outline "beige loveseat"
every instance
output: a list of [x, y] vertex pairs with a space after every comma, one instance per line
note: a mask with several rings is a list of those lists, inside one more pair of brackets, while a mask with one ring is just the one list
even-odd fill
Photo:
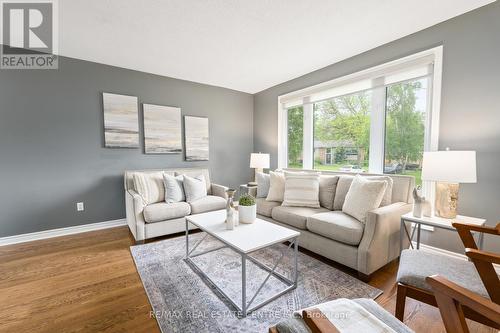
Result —
[[[135, 239], [139, 243], [147, 239], [180, 232], [185, 230], [185, 216], [192, 214], [196, 214], [225, 208], [227, 198], [226, 191], [227, 187], [211, 183], [210, 178], [209, 170], [201, 168], [187, 168], [183, 169], [138, 170], [125, 172], [124, 179], [126, 206], [126, 217], [129, 228]], [[164, 173], [174, 176], [181, 175], [186, 175], [194, 177], [198, 176], [202, 174], [206, 180], [207, 192], [207, 196], [190, 203], [185, 202], [169, 203], [162, 201], [157, 202], [146, 205], [143, 200], [134, 187], [133, 173], [146, 173], [156, 181], [150, 186], [157, 186], [158, 190], [164, 193], [163, 174]]]
[[[350, 185], [348, 179], [355, 176], [351, 173], [331, 172], [323, 171], [320, 177], [335, 176], [343, 180], [337, 183], [334, 188], [322, 188], [320, 178], [320, 197], [323, 191], [333, 191], [333, 210], [325, 208], [289, 207], [282, 206], [280, 202], [268, 201], [264, 198], [257, 198], [257, 212], [260, 218], [297, 230], [301, 233], [299, 241], [300, 246], [358, 271], [360, 276], [365, 279], [369, 278], [369, 275], [399, 256], [400, 252], [400, 216], [412, 210], [412, 192], [415, 185], [414, 177], [399, 175], [383, 175], [393, 179], [392, 199], [390, 204], [376, 209], [368, 213], [365, 224], [342, 212], [342, 207], [345, 197]], [[383, 176], [371, 174], [360, 174], [364, 176]], [[257, 191], [254, 187], [251, 194], [256, 196]], [[405, 242], [405, 246], [409, 243]]]

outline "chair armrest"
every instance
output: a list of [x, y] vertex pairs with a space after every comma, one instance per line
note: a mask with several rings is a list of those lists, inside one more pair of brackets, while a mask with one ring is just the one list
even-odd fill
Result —
[[465, 248], [469, 248], [476, 249], [478, 248], [473, 237], [472, 232], [473, 231], [490, 234], [495, 235], [500, 235], [500, 223], [497, 224], [496, 227], [481, 226], [464, 223], [455, 222], [451, 224], [456, 228], [459, 235], [463, 243]]
[[368, 275], [372, 273], [386, 264], [398, 257], [400, 253], [400, 236], [401, 216], [412, 210], [412, 205], [404, 202], [397, 202], [368, 212], [363, 235], [358, 248], [358, 271]]
[[426, 277], [426, 282], [432, 287], [444, 322], [448, 332], [455, 331], [460, 327], [456, 325], [465, 325], [465, 321], [463, 313], [457, 304], [464, 305], [494, 322], [500, 325], [500, 305], [452, 282], [441, 276], [437, 275]]
[[227, 200], [228, 197], [226, 192], [228, 189], [228, 187], [217, 184], [212, 183], [211, 186], [212, 195], [221, 197]]
[[274, 327], [270, 327], [268, 332], [271, 333], [279, 333], [276, 327], [277, 326], [272, 326]]
[[483, 226], [469, 224], [465, 223], [457, 222], [453, 222], [452, 224], [457, 230], [461, 230], [461, 229], [480, 232], [485, 233], [496, 235], [500, 235], [500, 223], [498, 223], [495, 227]]
[[319, 309], [315, 308], [311, 309], [307, 309], [302, 311], [302, 317], [304, 321], [311, 331], [313, 333], [338, 333], [340, 332]]
[[472, 260], [476, 259], [494, 264], [500, 264], [500, 255], [496, 253], [488, 252], [475, 249], [472, 249], [468, 248], [465, 250], [465, 254]]
[[474, 264], [477, 271], [489, 295], [491, 300], [497, 303], [500, 303], [500, 280], [498, 275], [493, 264], [500, 264], [500, 255], [495, 253], [483, 251], [468, 248], [464, 250], [467, 257], [471, 259]]

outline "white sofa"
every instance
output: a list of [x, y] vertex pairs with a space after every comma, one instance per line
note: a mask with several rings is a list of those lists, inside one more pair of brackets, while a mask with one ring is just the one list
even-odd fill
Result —
[[[141, 243], [147, 239], [185, 231], [185, 216], [192, 214], [196, 214], [225, 208], [227, 197], [226, 191], [227, 187], [211, 183], [210, 178], [209, 170], [202, 168], [184, 168], [180, 169], [172, 169], [138, 170], [126, 171], [124, 175], [124, 180], [126, 207], [126, 217], [129, 228], [137, 243]], [[190, 203], [184, 202], [172, 203], [168, 204], [163, 201], [145, 205], [143, 200], [134, 187], [133, 173], [146, 173], [156, 178], [156, 185], [159, 191], [164, 191], [162, 178], [163, 173], [169, 174], [175, 176], [182, 174], [195, 177], [201, 174], [205, 176], [208, 196]]]
[[[400, 216], [411, 211], [413, 202], [412, 193], [415, 183], [414, 176], [392, 175], [360, 174], [364, 176], [386, 176], [393, 179], [393, 187], [391, 204], [376, 209], [368, 213], [365, 224], [342, 212], [341, 208], [350, 185], [337, 187], [330, 191], [335, 191], [333, 200], [334, 210], [325, 208], [289, 207], [281, 206], [281, 202], [268, 201], [264, 198], [257, 198], [257, 212], [260, 218], [300, 231], [299, 246], [356, 270], [361, 278], [367, 280], [371, 274], [399, 256], [400, 252]], [[329, 175], [346, 176], [353, 177], [353, 173], [332, 172], [322, 171], [320, 178]], [[256, 196], [257, 190], [253, 187], [251, 194]], [[320, 183], [320, 192], [329, 190], [322, 188]], [[409, 244], [405, 239], [404, 246]]]

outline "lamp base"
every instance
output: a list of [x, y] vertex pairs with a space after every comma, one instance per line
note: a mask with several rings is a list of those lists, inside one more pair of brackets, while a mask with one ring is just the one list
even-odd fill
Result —
[[257, 173], [263, 173], [263, 168], [255, 168], [254, 173], [254, 181], [256, 184], [257, 180]]
[[455, 218], [457, 215], [457, 207], [458, 201], [459, 183], [451, 183], [437, 182], [436, 185], [435, 210], [435, 215], [441, 217], [451, 219]]

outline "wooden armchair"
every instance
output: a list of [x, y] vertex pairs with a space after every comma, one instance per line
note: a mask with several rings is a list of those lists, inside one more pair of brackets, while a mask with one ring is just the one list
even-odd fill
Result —
[[[401, 256], [397, 279], [398, 283], [397, 292], [396, 311], [395, 315], [399, 320], [403, 321], [406, 296], [434, 306], [438, 306], [433, 287], [428, 282], [427, 277], [433, 275], [440, 275], [456, 285], [460, 285], [463, 289], [486, 298], [489, 297], [493, 303], [500, 304], [500, 282], [492, 263], [500, 263], [500, 255], [479, 250], [472, 235], [472, 231], [481, 232], [494, 235], [500, 235], [500, 223], [495, 227], [482, 227], [459, 223], [452, 223], [458, 232], [465, 247], [465, 254], [470, 258], [471, 262], [459, 259], [451, 258], [440, 255], [411, 250], [404, 250]], [[468, 303], [464, 303], [460, 310], [465, 317], [500, 330], [500, 323], [483, 314]]]

